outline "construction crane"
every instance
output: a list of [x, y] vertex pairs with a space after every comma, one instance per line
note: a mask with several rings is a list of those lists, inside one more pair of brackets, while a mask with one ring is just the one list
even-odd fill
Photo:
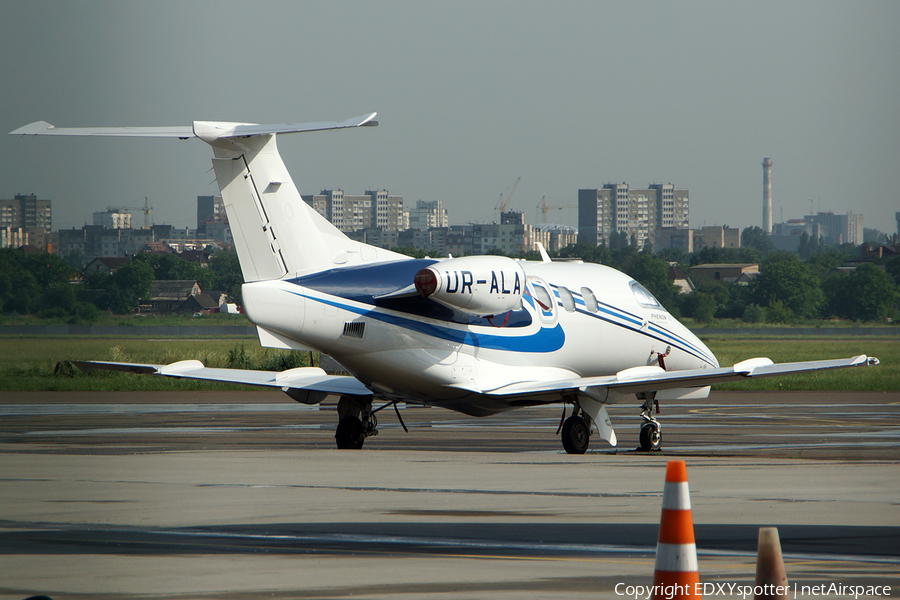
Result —
[[518, 177], [505, 201], [504, 201], [503, 197], [503, 193], [500, 194], [500, 199], [498, 204], [501, 214], [507, 212], [507, 208], [514, 193], [522, 177]]
[[546, 198], [547, 197], [543, 196], [541, 203], [536, 207], [542, 211], [542, 223], [545, 224], [547, 223], [547, 215], [548, 211], [552, 209], [556, 209], [560, 210], [570, 208], [576, 208], [579, 206], [576, 204], [571, 204], [549, 205], [546, 202]]
[[144, 221], [143, 228], [148, 230], [149, 226], [150, 216], [153, 208], [149, 206], [149, 202], [147, 197], [145, 197], [144, 206], [120, 207], [114, 207], [110, 206], [106, 208], [109, 211], [121, 212], [135, 210], [141, 210], [144, 214]]

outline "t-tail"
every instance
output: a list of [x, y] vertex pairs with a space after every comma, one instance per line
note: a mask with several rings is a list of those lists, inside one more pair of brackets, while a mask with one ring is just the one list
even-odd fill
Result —
[[212, 146], [214, 151], [213, 164], [245, 282], [252, 282], [282, 279], [335, 267], [363, 263], [408, 259], [402, 255], [351, 240], [305, 202], [293, 182], [278, 152], [276, 141], [277, 134], [375, 126], [375, 113], [338, 122], [267, 125], [196, 121], [189, 127], [135, 127], [57, 128], [45, 122], [33, 123], [10, 133], [21, 135], [67, 135], [71, 136], [199, 138]]

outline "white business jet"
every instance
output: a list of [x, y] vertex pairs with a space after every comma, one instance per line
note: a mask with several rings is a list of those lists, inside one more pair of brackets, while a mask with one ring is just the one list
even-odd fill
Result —
[[661, 447], [660, 424], [652, 412], [660, 400], [706, 398], [710, 384], [789, 373], [878, 364], [878, 360], [864, 355], [846, 359], [777, 364], [766, 358], [754, 358], [721, 368], [712, 352], [636, 281], [615, 269], [596, 264], [552, 262], [542, 247], [540, 263], [495, 256], [474, 256], [443, 259], [415, 259], [349, 239], [302, 200], [276, 148], [277, 134], [376, 126], [375, 113], [341, 122], [270, 125], [195, 121], [191, 127], [59, 128], [39, 121], [10, 133], [18, 135], [107, 136], [199, 138], [214, 148], [213, 164], [243, 273], [243, 303], [263, 347], [326, 352], [353, 376], [335, 376], [313, 367], [274, 372], [208, 368], [194, 359], [167, 365], [74, 361], [82, 370], [95, 368], [280, 388], [298, 403], [317, 404], [329, 396], [338, 396], [337, 448], [361, 448], [366, 437], [376, 435], [377, 412], [401, 402], [441, 407], [480, 417], [520, 407], [561, 403], [563, 408], [560, 432], [566, 453], [584, 454], [594, 433], [613, 446], [618, 443], [606, 407], [634, 394], [641, 403], [640, 447], [649, 451]]

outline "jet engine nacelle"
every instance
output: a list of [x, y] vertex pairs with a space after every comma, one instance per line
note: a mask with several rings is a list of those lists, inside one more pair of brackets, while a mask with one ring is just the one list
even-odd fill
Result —
[[497, 315], [520, 308], [526, 280], [525, 272], [519, 263], [507, 257], [493, 256], [472, 256], [470, 257], [449, 259], [420, 270], [415, 276], [414, 281], [416, 289], [423, 298], [430, 298], [458, 310], [477, 316]]

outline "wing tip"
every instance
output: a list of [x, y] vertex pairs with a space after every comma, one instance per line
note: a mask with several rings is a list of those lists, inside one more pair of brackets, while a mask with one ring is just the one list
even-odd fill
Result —
[[55, 126], [45, 121], [37, 121], [19, 128], [9, 133], [9, 135], [38, 135], [55, 129]]

